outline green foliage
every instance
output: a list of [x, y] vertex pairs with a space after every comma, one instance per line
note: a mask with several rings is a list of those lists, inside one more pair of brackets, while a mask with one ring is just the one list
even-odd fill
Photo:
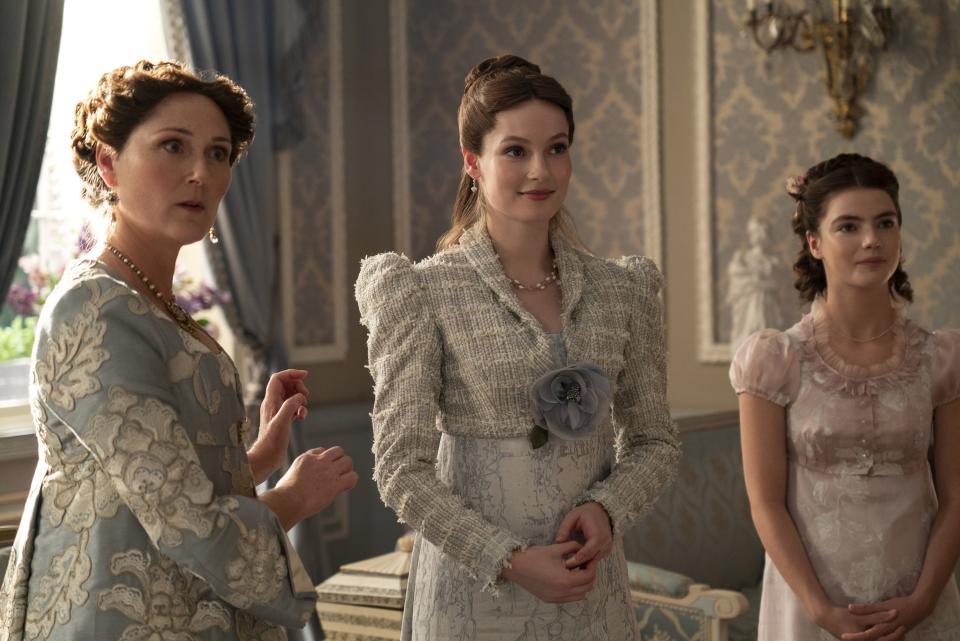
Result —
[[0, 327], [0, 361], [3, 361], [30, 356], [34, 341], [37, 318], [31, 317], [15, 316], [10, 325], [6, 327]]

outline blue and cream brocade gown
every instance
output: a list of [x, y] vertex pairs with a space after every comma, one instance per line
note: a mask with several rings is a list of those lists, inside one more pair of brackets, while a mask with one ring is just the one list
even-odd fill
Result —
[[100, 263], [82, 259], [71, 265], [43, 309], [33, 361], [30, 402], [39, 445], [39, 460], [0, 595], [0, 641], [88, 639], [147, 640], [285, 640], [284, 626], [301, 627], [315, 606], [312, 584], [275, 515], [257, 499], [243, 441], [245, 418], [236, 369], [226, 353], [213, 353]]

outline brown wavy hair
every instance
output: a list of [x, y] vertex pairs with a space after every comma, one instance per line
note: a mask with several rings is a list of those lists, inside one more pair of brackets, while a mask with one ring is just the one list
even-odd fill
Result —
[[96, 163], [97, 146], [104, 143], [119, 152], [123, 150], [133, 130], [148, 117], [152, 110], [169, 95], [181, 92], [196, 93], [210, 98], [222, 111], [229, 127], [231, 140], [230, 165], [236, 164], [254, 137], [255, 121], [252, 101], [240, 86], [225, 76], [213, 73], [199, 74], [179, 62], [168, 61], [154, 62], [142, 60], [131, 66], [122, 66], [104, 74], [87, 98], [77, 104], [71, 141], [74, 168], [83, 181], [82, 196], [95, 208], [115, 202], [115, 196], [99, 175]]
[[[563, 110], [568, 124], [568, 139], [572, 145], [575, 129], [571, 97], [555, 78], [543, 74], [538, 66], [516, 55], [505, 54], [484, 60], [471, 69], [464, 80], [464, 91], [458, 111], [459, 142], [462, 148], [479, 155], [482, 151], [482, 144], [484, 135], [495, 127], [497, 113], [507, 110], [529, 100], [537, 99], [552, 103]], [[471, 178], [463, 169], [452, 213], [452, 226], [437, 242], [437, 252], [442, 251], [455, 245], [466, 230], [482, 219], [484, 208], [481, 191], [471, 192]], [[551, 226], [556, 228], [576, 246], [583, 247], [569, 214], [562, 207], [551, 221]]]
[[[827, 290], [826, 275], [822, 261], [813, 257], [806, 236], [807, 232], [817, 233], [822, 219], [831, 198], [837, 192], [856, 187], [880, 189], [889, 195], [894, 204], [897, 216], [898, 226], [902, 226], [902, 212], [899, 201], [899, 183], [893, 171], [884, 164], [862, 155], [851, 153], [844, 153], [814, 165], [800, 179], [790, 181], [788, 192], [797, 203], [792, 222], [793, 230], [800, 240], [801, 246], [793, 267], [796, 277], [794, 286], [798, 290], [801, 300], [810, 302]], [[897, 268], [888, 283], [891, 294], [912, 302], [913, 292], [904, 268], [902, 254]]]

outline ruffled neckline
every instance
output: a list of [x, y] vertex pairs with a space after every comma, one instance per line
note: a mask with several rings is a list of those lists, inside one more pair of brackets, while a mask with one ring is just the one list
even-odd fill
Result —
[[892, 331], [894, 343], [891, 355], [882, 362], [867, 366], [850, 363], [834, 350], [829, 343], [830, 333], [829, 324], [819, 301], [815, 301], [810, 312], [803, 317], [798, 327], [801, 339], [800, 344], [807, 361], [813, 364], [816, 381], [835, 389], [844, 390], [854, 394], [874, 393], [879, 388], [906, 384], [917, 376], [921, 368], [924, 344], [928, 333], [905, 317], [901, 306], [895, 306], [896, 317]]

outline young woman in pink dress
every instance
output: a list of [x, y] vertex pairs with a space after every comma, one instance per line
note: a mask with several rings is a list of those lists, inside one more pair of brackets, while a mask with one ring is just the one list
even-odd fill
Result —
[[[760, 610], [759, 639], [773, 641], [840, 639], [853, 641], [960, 640], [960, 598], [953, 573], [960, 551], [960, 402], [960, 330], [929, 332], [904, 316], [904, 309], [914, 296], [902, 264], [899, 184], [887, 166], [857, 154], [840, 154], [788, 182], [788, 191], [797, 203], [792, 226], [803, 244], [794, 267], [801, 297], [813, 303], [811, 311], [785, 333], [766, 329], [751, 336], [735, 354], [730, 380], [739, 396], [745, 477], [753, 518], [767, 554]], [[934, 474], [927, 462], [931, 450]]]

